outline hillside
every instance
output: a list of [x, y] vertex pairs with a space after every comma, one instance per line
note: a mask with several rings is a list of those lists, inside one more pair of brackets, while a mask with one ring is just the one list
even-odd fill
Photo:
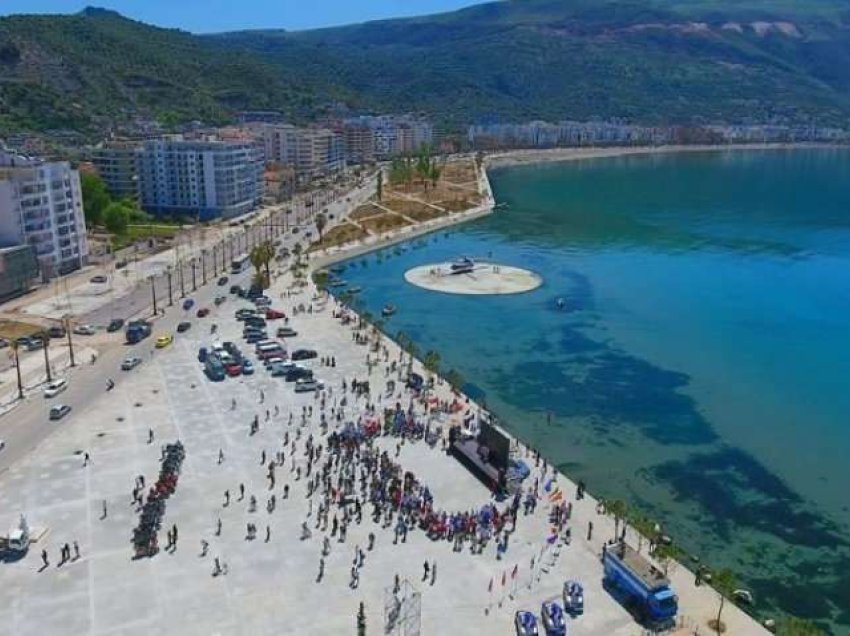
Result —
[[456, 129], [473, 120], [499, 118], [503, 120], [620, 117], [648, 123], [716, 121], [792, 121], [845, 125], [850, 113], [850, 0], [505, 0], [446, 14], [302, 32], [267, 30], [201, 36], [147, 26], [98, 9], [71, 16], [16, 16], [0, 19], [0, 127], [47, 128], [65, 126], [84, 128], [105, 118], [121, 118], [132, 112], [181, 119], [223, 120], [236, 109], [275, 108], [295, 118], [306, 116], [314, 106], [340, 100], [353, 108], [386, 111], [420, 110]]

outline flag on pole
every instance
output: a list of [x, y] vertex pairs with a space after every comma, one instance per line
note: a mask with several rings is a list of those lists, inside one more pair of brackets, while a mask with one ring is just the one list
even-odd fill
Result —
[[518, 564], [516, 564], [513, 569], [511, 574], [511, 578], [514, 579], [515, 579], [518, 573]]

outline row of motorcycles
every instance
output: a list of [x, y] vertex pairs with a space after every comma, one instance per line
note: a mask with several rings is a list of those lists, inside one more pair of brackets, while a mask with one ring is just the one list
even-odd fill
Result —
[[149, 490], [146, 501], [143, 505], [138, 525], [133, 532], [133, 541], [136, 558], [154, 556], [158, 551], [158, 532], [161, 528], [162, 522], [165, 512], [165, 505], [168, 498], [176, 489], [178, 478], [185, 455], [185, 450], [181, 442], [166, 445], [159, 476], [155, 484]]

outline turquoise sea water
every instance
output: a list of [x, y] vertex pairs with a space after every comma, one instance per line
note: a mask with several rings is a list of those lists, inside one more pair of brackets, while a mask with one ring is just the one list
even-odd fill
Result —
[[[777, 609], [817, 620], [832, 633], [850, 634], [850, 266], [850, 151], [820, 150], [723, 152], [619, 158], [499, 169], [490, 174], [496, 200], [509, 206], [487, 218], [353, 260], [342, 277], [363, 288], [359, 302], [376, 315], [387, 301], [400, 307], [384, 330], [412, 335], [420, 351], [438, 350], [444, 370], [456, 368], [513, 433], [538, 448], [567, 474], [584, 479], [597, 496], [620, 497], [659, 520], [681, 545], [710, 565], [732, 567], [744, 587], [754, 590], [761, 615], [773, 615]], [[453, 296], [417, 289], [402, 279], [409, 267], [452, 259], [465, 254], [535, 270], [546, 282], [534, 292], [513, 296]], [[564, 312], [554, 307], [558, 296], [568, 301]]]

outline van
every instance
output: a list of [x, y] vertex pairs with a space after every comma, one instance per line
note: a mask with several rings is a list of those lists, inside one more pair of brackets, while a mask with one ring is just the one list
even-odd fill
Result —
[[46, 385], [43, 392], [45, 398], [51, 398], [57, 395], [67, 389], [68, 383], [66, 379], [58, 379], [53, 381]]

